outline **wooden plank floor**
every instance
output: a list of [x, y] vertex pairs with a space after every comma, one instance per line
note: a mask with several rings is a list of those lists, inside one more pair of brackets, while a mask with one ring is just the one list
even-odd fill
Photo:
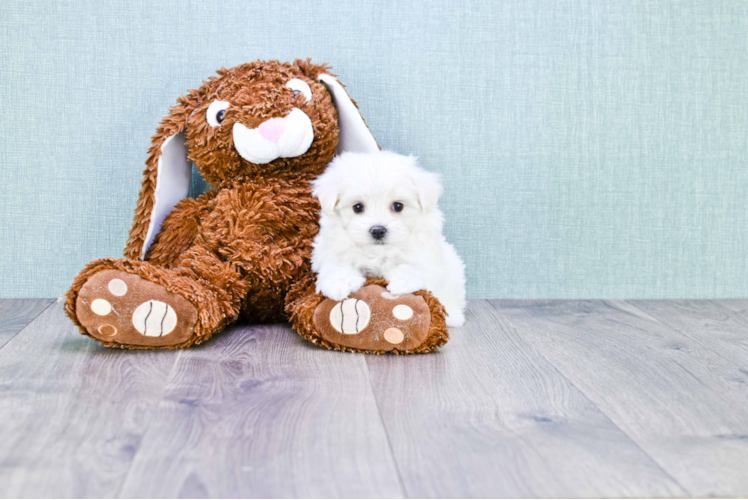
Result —
[[5, 299], [0, 301], [0, 348], [4, 345], [54, 302], [54, 299]]
[[439, 352], [420, 356], [373, 356], [326, 351], [303, 341], [285, 325], [237, 325], [203, 345], [182, 351], [129, 351], [103, 348], [81, 335], [64, 315], [61, 301], [0, 300], [0, 497], [559, 497], [631, 497], [748, 496], [748, 301], [470, 301], [466, 327], [452, 330], [452, 341]]

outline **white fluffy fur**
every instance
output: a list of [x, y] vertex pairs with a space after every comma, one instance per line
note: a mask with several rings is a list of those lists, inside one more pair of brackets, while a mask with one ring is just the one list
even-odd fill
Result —
[[[319, 199], [322, 209], [319, 233], [314, 242], [312, 269], [318, 273], [316, 290], [339, 302], [362, 287], [367, 276], [381, 276], [389, 282], [388, 291], [397, 295], [424, 289], [433, 293], [445, 307], [448, 314], [447, 326], [461, 326], [464, 322], [465, 292], [464, 264], [453, 247], [442, 235], [443, 215], [436, 205], [442, 190], [438, 175], [420, 168], [415, 157], [406, 157], [386, 150], [373, 153], [344, 153], [336, 157], [321, 176], [313, 184], [313, 193]], [[383, 226], [387, 231], [384, 239], [379, 242], [373, 238], [370, 229], [375, 226]], [[364, 205], [363, 213], [354, 213], [353, 206], [359, 203]], [[392, 209], [394, 202], [402, 203], [404, 208], [400, 213]]]

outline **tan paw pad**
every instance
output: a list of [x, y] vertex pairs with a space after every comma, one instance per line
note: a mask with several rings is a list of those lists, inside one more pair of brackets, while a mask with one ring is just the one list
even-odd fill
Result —
[[108, 324], [104, 324], [104, 325], [99, 326], [98, 330], [103, 336], [108, 337], [112, 337], [117, 334], [117, 329], [113, 326]]
[[404, 339], [404, 334], [400, 329], [396, 328], [388, 328], [384, 333], [385, 340], [390, 343], [396, 345], [402, 343]]

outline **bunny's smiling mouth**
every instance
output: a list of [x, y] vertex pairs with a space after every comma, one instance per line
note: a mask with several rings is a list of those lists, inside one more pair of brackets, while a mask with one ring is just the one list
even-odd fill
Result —
[[267, 120], [254, 129], [250, 129], [240, 123], [235, 123], [232, 130], [234, 145], [241, 157], [254, 164], [267, 164], [278, 158], [287, 158], [300, 156], [308, 150], [314, 138], [313, 126], [310, 118], [298, 108], [294, 108], [289, 114], [281, 118], [274, 118]]

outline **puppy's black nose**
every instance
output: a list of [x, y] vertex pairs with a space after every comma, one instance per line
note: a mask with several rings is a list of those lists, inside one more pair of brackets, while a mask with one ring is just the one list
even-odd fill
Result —
[[380, 226], [374, 226], [370, 228], [370, 232], [375, 240], [379, 240], [383, 239], [387, 231], [386, 227]]

